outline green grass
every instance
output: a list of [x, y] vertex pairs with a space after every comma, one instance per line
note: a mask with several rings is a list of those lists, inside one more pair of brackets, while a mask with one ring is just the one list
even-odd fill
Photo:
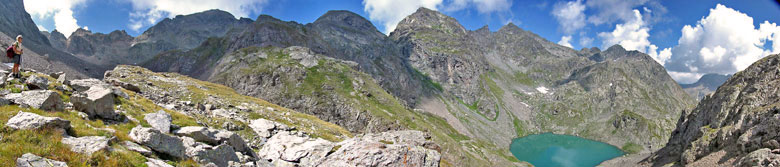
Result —
[[638, 153], [643, 150], [643, 147], [640, 145], [630, 142], [626, 142], [621, 148], [622, 150], [628, 154], [634, 154]]
[[523, 124], [519, 119], [515, 118], [513, 119], [513, 123], [517, 137], [522, 137], [526, 135], [526, 133]]
[[536, 84], [533, 79], [528, 76], [528, 73], [520, 72], [516, 72], [514, 75], [514, 81], [521, 84], [529, 86], [536, 86]]

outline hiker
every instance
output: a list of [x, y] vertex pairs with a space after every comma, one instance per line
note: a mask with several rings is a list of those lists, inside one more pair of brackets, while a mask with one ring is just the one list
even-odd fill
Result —
[[13, 67], [12, 72], [13, 77], [17, 78], [21, 78], [19, 68], [21, 61], [21, 56], [23, 53], [23, 49], [21, 45], [23, 40], [22, 35], [18, 35], [16, 38], [16, 40], [12, 45], [14, 54], [12, 60], [13, 64], [14, 63]]

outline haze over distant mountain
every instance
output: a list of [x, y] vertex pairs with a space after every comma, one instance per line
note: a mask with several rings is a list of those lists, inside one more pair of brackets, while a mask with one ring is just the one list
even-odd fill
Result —
[[711, 93], [715, 92], [716, 89], [730, 78], [732, 74], [727, 75], [715, 74], [704, 74], [698, 81], [694, 83], [688, 84], [680, 84], [681, 87], [690, 95], [700, 100], [705, 96]]

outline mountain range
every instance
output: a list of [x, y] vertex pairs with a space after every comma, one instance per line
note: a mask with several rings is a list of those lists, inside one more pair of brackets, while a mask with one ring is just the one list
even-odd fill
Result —
[[[306, 128], [312, 139], [323, 138], [332, 142], [342, 141], [354, 134], [378, 134], [409, 130], [423, 132], [436, 146], [426, 145], [441, 154], [440, 166], [508, 166], [527, 165], [512, 157], [508, 147], [514, 138], [546, 132], [574, 135], [607, 143], [625, 149], [638, 146], [640, 155], [653, 155], [641, 163], [646, 165], [667, 164], [693, 164], [719, 149], [737, 149], [747, 154], [761, 147], [774, 147], [770, 141], [754, 137], [762, 129], [736, 128], [746, 123], [761, 123], [745, 117], [737, 108], [744, 106], [760, 111], [771, 111], [771, 84], [757, 87], [744, 84], [771, 82], [754, 76], [770, 75], [761, 71], [772, 71], [774, 59], [766, 58], [752, 67], [733, 76], [706, 75], [697, 83], [682, 86], [674, 81], [663, 67], [646, 54], [615, 45], [605, 49], [589, 48], [578, 50], [556, 44], [510, 23], [493, 32], [487, 27], [469, 31], [453, 18], [433, 10], [421, 8], [398, 23], [397, 28], [388, 35], [381, 33], [370, 21], [350, 11], [329, 11], [311, 23], [303, 24], [262, 15], [254, 20], [245, 18], [237, 19], [225, 11], [213, 10], [165, 19], [135, 38], [120, 30], [105, 34], [79, 29], [67, 38], [60, 32], [38, 32], [28, 13], [18, 9], [20, 0], [0, 5], [4, 9], [0, 24], [17, 26], [0, 26], [0, 39], [9, 45], [13, 34], [25, 34], [25, 46], [35, 53], [27, 53], [23, 66], [46, 73], [64, 71], [69, 79], [91, 78], [116, 79], [148, 89], [171, 88], [178, 87], [144, 81], [132, 71], [158, 77], [149, 78], [173, 83], [196, 82], [189, 79], [179, 79], [179, 75], [222, 85], [241, 95], [266, 100], [275, 105], [327, 122], [327, 133]], [[194, 97], [184, 96], [171, 100], [146, 93], [147, 98], [163, 102], [178, 101]], [[284, 122], [284, 116], [274, 115], [275, 121], [295, 125], [301, 122]], [[124, 71], [129, 78], [107, 75], [116, 71]], [[191, 85], [180, 89], [197, 92], [198, 85]], [[726, 144], [734, 141], [746, 143], [738, 147]], [[140, 66], [150, 71], [128, 67], [123, 64]], [[737, 134], [752, 134], [743, 141]], [[198, 98], [215, 99], [223, 98], [209, 96]], [[745, 92], [752, 95], [743, 97], [739, 92]], [[697, 107], [696, 97], [702, 99]]]

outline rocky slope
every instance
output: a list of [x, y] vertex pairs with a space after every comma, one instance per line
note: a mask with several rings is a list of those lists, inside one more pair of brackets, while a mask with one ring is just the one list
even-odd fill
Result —
[[711, 93], [715, 92], [716, 89], [730, 78], [733, 75], [709, 74], [704, 74], [697, 82], [690, 84], [679, 84], [687, 93], [693, 97], [696, 97], [699, 101], [705, 96]]
[[400, 22], [396, 30], [389, 35], [404, 48], [411, 66], [430, 78], [429, 85], [437, 85], [442, 91], [441, 97], [425, 99], [418, 107], [443, 117], [465, 134], [501, 145], [508, 145], [512, 138], [535, 133], [550, 132], [575, 135], [597, 140], [621, 147], [641, 146], [643, 150], [654, 150], [661, 146], [674, 126], [674, 121], [679, 112], [694, 103], [671, 78], [662, 67], [646, 55], [635, 51], [627, 51], [617, 45], [603, 51], [596, 49], [585, 49], [577, 51], [553, 43], [511, 24], [502, 27], [496, 32], [492, 32], [486, 27], [473, 31], [466, 30], [454, 19], [435, 11], [422, 8]]
[[677, 123], [677, 128], [671, 133], [671, 137], [665, 147], [652, 155], [644, 161], [645, 165], [660, 166], [670, 165], [679, 166], [772, 166], [780, 165], [780, 149], [780, 144], [778, 144], [778, 116], [780, 101], [778, 95], [780, 76], [780, 55], [770, 55], [754, 63], [744, 70], [735, 74], [730, 78], [712, 94], [704, 97], [696, 108], [681, 115]]
[[419, 131], [390, 131], [379, 134], [366, 133], [353, 137], [349, 132], [338, 126], [255, 98], [242, 96], [223, 86], [196, 80], [173, 73], [158, 74], [139, 67], [119, 66], [106, 74], [105, 79], [66, 80], [62, 74], [50, 76], [26, 69], [22, 79], [2, 79], [0, 123], [5, 125], [0, 132], [3, 141], [0, 145], [0, 162], [22, 166], [191, 166], [229, 166], [234, 167], [271, 166], [439, 166], [440, 147], [431, 141], [427, 134]]
[[165, 52], [143, 65], [155, 71], [171, 71], [227, 85], [243, 94], [262, 98], [310, 114], [345, 127], [355, 133], [382, 131], [401, 128], [420, 129], [403, 123], [398, 126], [375, 126], [394, 121], [406, 122], [396, 117], [383, 117], [409, 111], [428, 113], [443, 118], [457, 133], [436, 140], [446, 148], [461, 145], [450, 142], [459, 140], [481, 143], [477, 152], [467, 152], [466, 159], [444, 153], [444, 159], [458, 165], [468, 165], [483, 159], [498, 165], [510, 163], [513, 159], [506, 148], [513, 138], [535, 133], [550, 132], [576, 135], [609, 143], [627, 149], [650, 151], [658, 149], [668, 139], [678, 113], [695, 102], [666, 73], [664, 69], [647, 55], [616, 46], [603, 51], [596, 48], [577, 51], [553, 43], [511, 24], [505, 26], [496, 32], [490, 32], [486, 27], [475, 31], [467, 31], [453, 18], [431, 10], [422, 8], [399, 23], [398, 28], [388, 37], [382, 35], [365, 19], [351, 12], [331, 10], [313, 23], [304, 25], [283, 21], [264, 15], [245, 29], [228, 33], [225, 37], [209, 39], [193, 50]]

